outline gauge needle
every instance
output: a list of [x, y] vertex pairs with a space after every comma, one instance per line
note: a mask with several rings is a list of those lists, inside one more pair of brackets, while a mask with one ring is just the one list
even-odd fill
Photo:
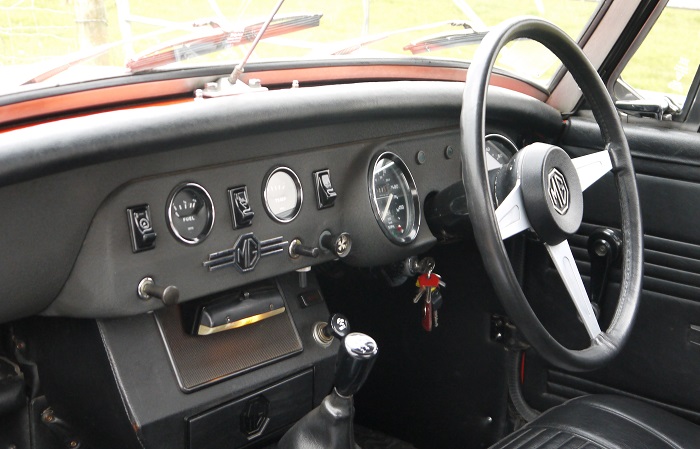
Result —
[[394, 196], [392, 192], [389, 197], [386, 205], [381, 215], [381, 221], [384, 221], [389, 209]]

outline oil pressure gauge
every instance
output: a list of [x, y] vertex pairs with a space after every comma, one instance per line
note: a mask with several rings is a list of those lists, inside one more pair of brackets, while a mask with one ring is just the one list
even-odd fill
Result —
[[420, 221], [420, 203], [415, 183], [408, 168], [398, 155], [390, 152], [386, 152], [379, 155], [371, 166], [369, 176], [369, 189], [370, 201], [377, 221], [384, 234], [393, 242], [399, 244], [407, 244], [413, 241], [417, 237]]
[[185, 183], [176, 187], [170, 195], [167, 204], [167, 220], [169, 228], [174, 237], [183, 243], [193, 245], [200, 243], [207, 237], [213, 227], [215, 215], [213, 204], [209, 193], [200, 185], [193, 183]]

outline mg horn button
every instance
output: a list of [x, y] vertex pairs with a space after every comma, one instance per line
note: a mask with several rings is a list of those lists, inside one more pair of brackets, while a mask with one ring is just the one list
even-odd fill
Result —
[[577, 231], [581, 224], [583, 212], [583, 195], [577, 172], [568, 154], [560, 148], [552, 145], [541, 143], [536, 143], [525, 148], [518, 153], [517, 157], [522, 159], [520, 166], [520, 175], [524, 206], [531, 225], [534, 230], [540, 238], [550, 245], [556, 245]]

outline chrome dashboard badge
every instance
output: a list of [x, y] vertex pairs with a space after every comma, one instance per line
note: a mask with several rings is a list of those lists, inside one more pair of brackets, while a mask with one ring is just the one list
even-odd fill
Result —
[[569, 208], [569, 189], [564, 176], [558, 169], [554, 168], [549, 171], [548, 177], [547, 192], [555, 210], [561, 215], [565, 215]]

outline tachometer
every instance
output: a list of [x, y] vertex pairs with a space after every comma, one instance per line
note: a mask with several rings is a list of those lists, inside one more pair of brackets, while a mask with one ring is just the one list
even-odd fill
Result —
[[200, 243], [208, 236], [213, 226], [215, 215], [213, 204], [209, 193], [200, 185], [193, 183], [185, 183], [176, 187], [170, 195], [167, 205], [167, 216], [169, 229], [174, 236], [183, 243], [192, 245]]
[[399, 156], [388, 151], [379, 155], [371, 166], [369, 176], [369, 191], [371, 203], [376, 219], [385, 235], [393, 242], [399, 244], [407, 244], [413, 241], [417, 237], [420, 221], [420, 202], [414, 181], [409, 170]]
[[517, 146], [509, 139], [502, 135], [498, 134], [490, 134], [485, 137], [486, 162], [487, 170], [497, 169], [508, 162], [515, 154], [518, 150]]

